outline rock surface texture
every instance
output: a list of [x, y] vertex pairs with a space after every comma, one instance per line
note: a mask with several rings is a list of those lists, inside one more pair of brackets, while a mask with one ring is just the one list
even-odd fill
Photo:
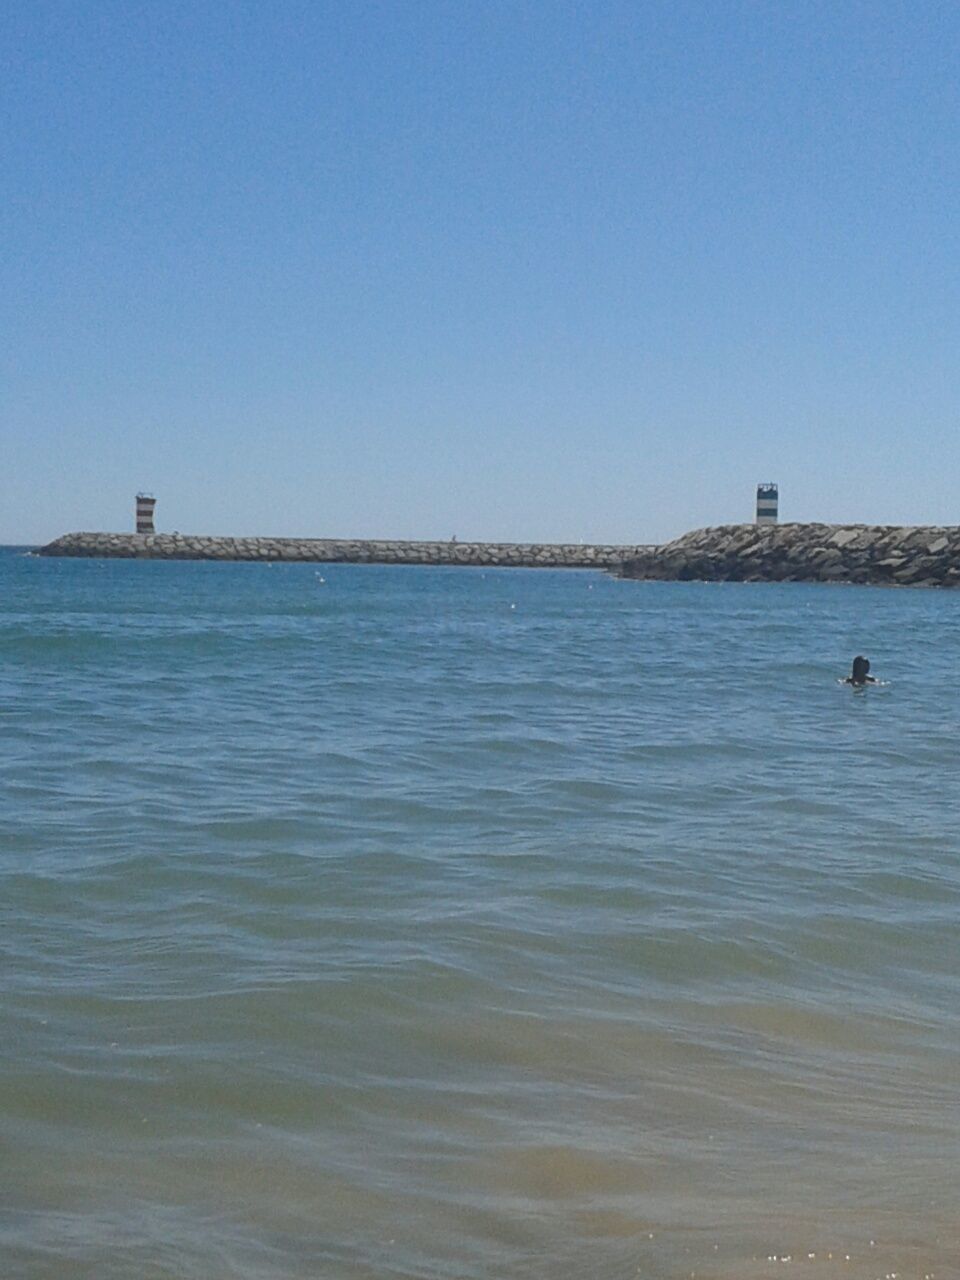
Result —
[[389, 541], [276, 538], [231, 538], [182, 536], [178, 534], [143, 534], [70, 533], [39, 549], [40, 556], [57, 556], [184, 560], [341, 562], [356, 563], [617, 569], [625, 559], [642, 557], [654, 549], [646, 546]]
[[625, 560], [620, 571], [625, 578], [670, 580], [823, 582], [923, 586], [960, 586], [960, 527], [797, 524], [771, 526], [731, 525], [698, 530]]

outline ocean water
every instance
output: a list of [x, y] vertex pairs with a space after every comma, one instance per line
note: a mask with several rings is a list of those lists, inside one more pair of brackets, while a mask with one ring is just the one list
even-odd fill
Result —
[[[625, 583], [594, 573], [41, 560], [11, 552], [0, 556], [0, 1276], [20, 1280], [390, 1280], [543, 1280], [955, 1277], [960, 1274], [960, 771], [960, 594], [847, 587]], [[859, 651], [887, 683], [859, 693], [836, 682]]]

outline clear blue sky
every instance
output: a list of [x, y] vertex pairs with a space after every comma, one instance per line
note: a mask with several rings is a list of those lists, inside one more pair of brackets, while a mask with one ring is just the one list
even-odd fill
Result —
[[129, 529], [139, 486], [158, 494], [158, 528], [188, 532], [643, 541], [667, 538], [694, 526], [750, 519], [756, 481], [779, 480], [783, 519], [960, 523], [960, 149], [960, 6], [950, 3], [687, 0], [379, 0], [9, 1], [0, 38], [3, 203], [0, 212], [0, 542], [36, 542], [73, 529]]

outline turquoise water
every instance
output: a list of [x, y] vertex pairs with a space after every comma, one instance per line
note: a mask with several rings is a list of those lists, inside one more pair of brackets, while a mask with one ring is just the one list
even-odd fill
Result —
[[[956, 1182], [960, 1141], [960, 778], [958, 774], [960, 594], [846, 587], [624, 583], [593, 573], [62, 561], [0, 555], [0, 948], [0, 1274], [31, 1280], [130, 1277], [230, 1280], [650, 1277], [945, 1277], [960, 1275]], [[836, 683], [859, 651], [889, 683], [860, 693]]]

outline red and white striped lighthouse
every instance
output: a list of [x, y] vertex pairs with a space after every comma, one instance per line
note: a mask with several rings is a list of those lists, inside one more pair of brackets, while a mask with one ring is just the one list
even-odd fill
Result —
[[155, 533], [154, 522], [154, 511], [156, 500], [153, 496], [141, 492], [136, 495], [136, 533], [141, 534], [151, 534]]

